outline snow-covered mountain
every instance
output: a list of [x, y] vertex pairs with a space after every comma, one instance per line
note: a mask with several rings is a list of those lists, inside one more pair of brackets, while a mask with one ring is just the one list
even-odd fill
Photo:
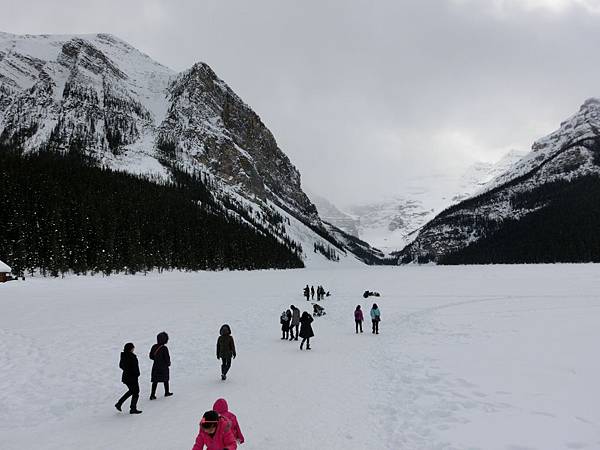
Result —
[[455, 194], [452, 198], [452, 203], [457, 203], [461, 201], [485, 190], [487, 185], [497, 178], [510, 171], [512, 167], [526, 155], [526, 152], [522, 152], [517, 150], [511, 150], [495, 163], [487, 162], [477, 162], [470, 166], [461, 177]]
[[476, 195], [448, 208], [424, 226], [415, 240], [398, 254], [402, 262], [419, 261], [434, 261], [451, 263], [464, 262], [543, 262], [566, 261], [597, 261], [600, 257], [600, 242], [596, 239], [600, 204], [600, 99], [588, 99], [578, 112], [560, 125], [558, 130], [534, 143], [531, 152], [487, 184]]
[[355, 257], [327, 231], [314, 206], [301, 188], [300, 174], [277, 144], [272, 134], [257, 115], [205, 63], [198, 63], [180, 74], [158, 63], [120, 39], [108, 34], [84, 35], [17, 35], [0, 33], [0, 143], [21, 148], [25, 153], [45, 150], [82, 153], [97, 165], [149, 177], [164, 182], [171, 181], [173, 169], [209, 177], [216, 194], [253, 211], [251, 221], [264, 221], [265, 217], [281, 214], [284, 220], [272, 231], [303, 246], [305, 262], [322, 261], [324, 256], [312, 251], [315, 244], [336, 250], [342, 260], [355, 261]]
[[373, 202], [347, 205], [344, 212], [328, 200], [314, 193], [308, 194], [317, 207], [320, 215], [325, 221], [367, 242], [385, 252], [392, 252], [401, 249], [415, 238], [420, 228], [445, 208], [469, 197], [484, 189], [487, 184], [510, 169], [525, 153], [513, 149], [496, 162], [478, 162], [469, 167], [462, 176], [454, 178], [448, 175], [435, 177], [439, 183], [415, 181], [407, 185], [402, 194]]

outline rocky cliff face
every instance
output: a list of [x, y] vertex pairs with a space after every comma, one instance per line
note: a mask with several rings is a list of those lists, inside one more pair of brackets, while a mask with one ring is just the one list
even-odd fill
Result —
[[[472, 260], [453, 257], [458, 254], [464, 254], [466, 248], [484, 248], [482, 242], [486, 243], [486, 251], [506, 255], [506, 248], [512, 246], [510, 236], [524, 235], [533, 229], [526, 227], [533, 224], [539, 228], [528, 240], [541, 239], [550, 232], [538, 218], [544, 216], [549, 224], [550, 218], [571, 227], [580, 211], [567, 212], [566, 208], [557, 208], [556, 204], [569, 204], [564, 200], [569, 198], [572, 205], [580, 195], [593, 195], [577, 190], [584, 185], [580, 181], [585, 180], [586, 186], [595, 185], [600, 174], [600, 100], [590, 99], [583, 104], [578, 113], [562, 123], [558, 130], [534, 143], [531, 151], [505, 173], [490, 182], [479, 194], [445, 210], [424, 226], [416, 239], [397, 254], [401, 262], [456, 261], [464, 262], [477, 261], [498, 262], [471, 251]], [[568, 240], [577, 242], [590, 236], [563, 236], [565, 248], [569, 245]], [[560, 256], [546, 258], [540, 253], [535, 262], [562, 260]], [[519, 262], [518, 251], [512, 248], [510, 261]], [[551, 247], [550, 241], [539, 245]], [[526, 254], [521, 261], [530, 261]], [[501, 244], [495, 241], [502, 236]]]
[[319, 220], [315, 207], [301, 189], [299, 172], [291, 163], [289, 159], [279, 148], [272, 134], [253, 111], [204, 63], [198, 63], [177, 77], [168, 87], [170, 106], [166, 117], [159, 127], [158, 140], [164, 156], [192, 164], [200, 162], [212, 172], [232, 185], [240, 187], [243, 192], [250, 193], [263, 200], [269, 199], [284, 208], [288, 208], [317, 225]]
[[[149, 177], [159, 182], [171, 182], [174, 169], [209, 177], [214, 188], [228, 205], [237, 205], [235, 213], [247, 215], [249, 220], [267, 221], [275, 233], [286, 239], [290, 239], [310, 250], [314, 244], [342, 246], [325, 228], [315, 207], [301, 189], [300, 174], [277, 144], [272, 134], [257, 115], [203, 62], [179, 74], [160, 64], [116, 37], [104, 34], [73, 36], [22, 36], [0, 33], [0, 140], [3, 144], [16, 146], [28, 153], [42, 150], [83, 153], [94, 164]], [[305, 254], [309, 260], [313, 255], [307, 250]], [[292, 226], [292, 219], [303, 225]]]

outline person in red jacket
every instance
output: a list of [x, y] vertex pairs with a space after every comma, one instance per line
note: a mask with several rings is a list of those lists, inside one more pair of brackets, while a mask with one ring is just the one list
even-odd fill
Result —
[[213, 406], [213, 410], [230, 421], [231, 425], [231, 428], [235, 438], [240, 444], [244, 444], [244, 437], [241, 431], [236, 415], [228, 410], [228, 404], [226, 400], [222, 398], [218, 398], [215, 402]]
[[359, 327], [360, 329], [360, 333], [364, 332], [363, 331], [362, 327], [362, 323], [364, 320], [363, 311], [362, 313], [361, 307], [362, 306], [358, 305], [357, 306], [354, 313], [356, 333], [358, 334], [359, 332]]
[[237, 445], [236, 440], [233, 434], [231, 424], [227, 418], [221, 416], [215, 411], [211, 410], [204, 413], [203, 417], [200, 422], [200, 429], [192, 450], [203, 450], [206, 445], [206, 450], [237, 450]]

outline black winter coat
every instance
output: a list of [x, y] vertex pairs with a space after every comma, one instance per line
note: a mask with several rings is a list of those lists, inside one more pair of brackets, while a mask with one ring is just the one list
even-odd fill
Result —
[[224, 334], [218, 337], [217, 344], [217, 358], [229, 357], [236, 356], [235, 346], [233, 337], [229, 334]]
[[285, 332], [285, 331], [289, 331], [290, 327], [290, 323], [292, 318], [292, 314], [291, 311], [288, 310], [286, 313], [285, 320], [280, 320], [281, 324], [282, 325], [281, 330]]
[[132, 384], [137, 383], [140, 373], [138, 361], [137, 357], [134, 353], [130, 352], [121, 352], [119, 367], [123, 370], [122, 379], [121, 379], [124, 384]]
[[300, 329], [299, 336], [302, 338], [309, 338], [314, 336], [314, 333], [312, 329], [311, 323], [312, 323], [314, 319], [308, 313], [305, 317], [304, 314], [300, 319]]
[[154, 362], [152, 367], [151, 378], [151, 382], [165, 382], [169, 381], [169, 368], [171, 363], [168, 348], [163, 344], [154, 344], [151, 349], [149, 356]]

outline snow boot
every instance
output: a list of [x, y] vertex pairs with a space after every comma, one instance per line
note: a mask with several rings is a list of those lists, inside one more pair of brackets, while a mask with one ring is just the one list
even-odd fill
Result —
[[152, 400], [156, 400], [156, 396], [155, 395], [151, 395], [149, 399]]
[[118, 411], [122, 411], [122, 404], [118, 403], [114, 405], [115, 407]]
[[165, 392], [165, 397], [168, 397], [173, 395], [173, 393], [171, 392], [167, 392], [166, 394]]
[[130, 414], [140, 414], [143, 412], [141, 411], [136, 409], [132, 409], [131, 411], [130, 409]]
[[221, 378], [224, 382], [226, 380], [226, 376], [227, 375], [223, 374], [222, 373]]

